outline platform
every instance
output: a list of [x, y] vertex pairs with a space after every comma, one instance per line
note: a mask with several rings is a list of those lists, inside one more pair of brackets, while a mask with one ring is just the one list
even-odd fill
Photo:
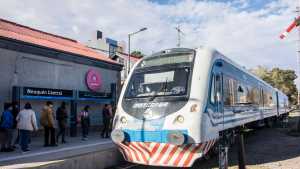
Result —
[[120, 154], [117, 150], [115, 146], [110, 139], [102, 139], [99, 133], [94, 133], [89, 136], [89, 141], [82, 141], [80, 137], [67, 137], [67, 144], [60, 144], [56, 147], [43, 147], [43, 138], [39, 137], [32, 138], [32, 143], [30, 146], [31, 151], [27, 153], [22, 153], [19, 148], [12, 152], [0, 152], [0, 168], [3, 169], [26, 168], [49, 168], [53, 169], [58, 168], [70, 168], [77, 169], [86, 168], [84, 169], [92, 168], [97, 168], [97, 169], [109, 167], [114, 165], [119, 162], [122, 158]]

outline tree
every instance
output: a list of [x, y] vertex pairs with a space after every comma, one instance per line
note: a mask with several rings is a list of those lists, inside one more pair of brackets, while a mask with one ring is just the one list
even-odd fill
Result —
[[141, 51], [135, 51], [131, 52], [131, 55], [137, 57], [137, 58], [141, 58], [145, 56]]
[[296, 80], [297, 76], [294, 70], [286, 70], [278, 68], [274, 68], [270, 70], [265, 67], [261, 66], [259, 66], [256, 68], [251, 70], [251, 72], [255, 74], [262, 79], [274, 87], [277, 88], [283, 92], [287, 95], [291, 104], [297, 104], [297, 88], [295, 82], [295, 78]]

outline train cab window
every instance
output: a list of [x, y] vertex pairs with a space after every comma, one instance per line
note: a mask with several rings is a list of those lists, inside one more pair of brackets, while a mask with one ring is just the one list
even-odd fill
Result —
[[213, 75], [211, 85], [210, 100], [211, 103], [214, 104], [216, 103], [217, 99], [217, 92], [220, 91], [221, 91], [221, 79], [220, 75]]

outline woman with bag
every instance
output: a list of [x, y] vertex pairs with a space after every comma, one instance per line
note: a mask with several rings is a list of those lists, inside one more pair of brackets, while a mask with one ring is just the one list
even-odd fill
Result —
[[22, 152], [26, 152], [30, 151], [28, 148], [28, 146], [30, 138], [30, 134], [32, 131], [36, 131], [38, 130], [35, 113], [32, 109], [32, 107], [30, 103], [26, 103], [23, 110], [21, 110], [17, 117], [17, 128], [19, 129], [20, 133], [20, 144]]

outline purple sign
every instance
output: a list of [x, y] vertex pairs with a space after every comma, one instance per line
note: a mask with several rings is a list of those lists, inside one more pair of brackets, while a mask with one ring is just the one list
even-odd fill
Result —
[[93, 69], [92, 69], [88, 70], [88, 71], [86, 75], [86, 82], [88, 89], [95, 92], [99, 90], [101, 88], [102, 84], [102, 79], [101, 74], [97, 71]]

